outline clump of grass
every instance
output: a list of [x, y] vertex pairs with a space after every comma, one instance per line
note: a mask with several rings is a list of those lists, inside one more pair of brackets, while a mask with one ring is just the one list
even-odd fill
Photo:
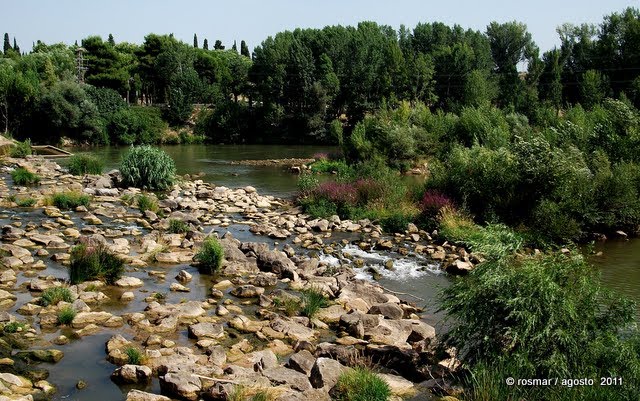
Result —
[[141, 194], [136, 197], [136, 202], [138, 209], [142, 212], [149, 210], [153, 212], [157, 212], [159, 208], [156, 199], [150, 196], [143, 194]]
[[391, 395], [391, 390], [386, 382], [370, 370], [361, 367], [357, 367], [352, 370], [341, 374], [335, 387], [332, 392], [336, 401], [386, 401]]
[[68, 169], [70, 173], [77, 176], [82, 175], [89, 174], [93, 174], [98, 175], [102, 173], [103, 167], [103, 162], [99, 159], [93, 156], [89, 155], [73, 155], [69, 160]]
[[93, 292], [97, 290], [98, 288], [99, 287], [94, 284], [89, 284], [91, 285], [86, 286], [84, 290], [86, 292]]
[[139, 365], [140, 365], [143, 359], [143, 356], [141, 352], [138, 348], [132, 346], [128, 346], [124, 351], [128, 358], [128, 364]]
[[170, 219], [169, 222], [169, 226], [168, 231], [171, 233], [176, 234], [180, 234], [189, 232], [190, 229], [188, 224], [181, 220], [177, 219]]
[[152, 190], [164, 190], [171, 186], [174, 182], [176, 170], [175, 163], [171, 157], [165, 152], [159, 149], [149, 146], [132, 147], [122, 158], [120, 171], [122, 173], [124, 184], [135, 187]]
[[59, 192], [54, 194], [48, 199], [48, 203], [53, 205], [61, 209], [74, 209], [80, 206], [89, 206], [91, 198], [87, 195], [77, 192], [69, 191], [64, 192]]
[[34, 185], [40, 183], [40, 177], [36, 174], [31, 172], [25, 168], [21, 167], [12, 171], [11, 174], [14, 184], [22, 186], [27, 185]]
[[132, 205], [134, 201], [134, 197], [130, 194], [123, 194], [120, 199], [123, 204], [128, 206]]
[[70, 284], [78, 284], [90, 280], [103, 280], [108, 284], [112, 284], [120, 278], [124, 271], [124, 261], [118, 256], [102, 244], [88, 244], [82, 243], [73, 248], [71, 255], [71, 262], [69, 268]]
[[73, 296], [69, 288], [65, 287], [53, 287], [45, 290], [42, 294], [40, 299], [40, 303], [44, 306], [53, 305], [57, 305], [61, 301], [67, 302], [69, 303], [73, 302]]
[[23, 142], [16, 141], [16, 145], [11, 148], [10, 152], [10, 156], [14, 158], [23, 158], [27, 156], [32, 154], [31, 143], [30, 139], [27, 139]]
[[264, 390], [260, 390], [262, 391], [258, 391], [256, 394], [255, 393], [251, 399], [251, 401], [269, 401], [273, 400], [274, 397]]
[[153, 294], [153, 298], [154, 298], [159, 301], [164, 301], [166, 298], [167, 297], [165, 293], [157, 292]]
[[342, 175], [352, 173], [351, 168], [344, 161], [340, 160], [336, 160], [320, 159], [310, 165], [310, 169], [314, 172], [325, 173], [334, 173]]
[[302, 306], [301, 311], [302, 315], [311, 318], [320, 310], [318, 309], [328, 306], [328, 300], [320, 290], [316, 288], [310, 288], [302, 292], [301, 298], [301, 302]]
[[57, 318], [58, 324], [63, 325], [70, 325], [74, 319], [77, 313], [75, 309], [73, 307], [69, 306], [65, 306], [58, 312], [58, 316]]
[[227, 396], [227, 400], [230, 401], [246, 401], [247, 397], [247, 391], [245, 387], [241, 385], [234, 385], [233, 389]]
[[36, 200], [34, 198], [28, 197], [29, 198], [17, 199], [13, 200], [15, 201], [18, 207], [31, 207], [35, 205], [36, 204]]
[[6, 333], [14, 333], [25, 330], [27, 326], [25, 323], [14, 321], [15, 322], [10, 322], [4, 325], [3, 330]]
[[209, 236], [204, 241], [200, 249], [195, 255], [194, 260], [199, 263], [200, 269], [210, 274], [218, 270], [221, 266], [224, 253], [223, 249], [218, 240], [214, 236]]
[[275, 306], [282, 309], [286, 315], [290, 317], [299, 315], [302, 307], [302, 303], [301, 300], [295, 297], [287, 297], [283, 298], [274, 298], [273, 301]]

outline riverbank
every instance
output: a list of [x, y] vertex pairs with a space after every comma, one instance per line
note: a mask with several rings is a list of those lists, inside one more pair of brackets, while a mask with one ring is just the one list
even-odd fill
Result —
[[[16, 188], [4, 170], [1, 191], [5, 204], [3, 236], [5, 270], [0, 281], [6, 294], [4, 323], [25, 324], [14, 336], [26, 341], [26, 348], [46, 349], [47, 358], [75, 360], [79, 344], [108, 336], [102, 357], [113, 363], [114, 380], [144, 391], [160, 392], [175, 398], [217, 397], [243, 390], [248, 394], [266, 392], [276, 399], [327, 399], [338, 378], [336, 373], [361, 364], [384, 366], [382, 376], [390, 385], [396, 397], [429, 392], [429, 388], [454, 394], [461, 392], [443, 381], [458, 364], [452, 356], [435, 353], [437, 338], [434, 327], [420, 319], [421, 309], [360, 276], [376, 273], [357, 252], [376, 250], [407, 256], [405, 262], [422, 258], [427, 266], [443, 253], [443, 259], [464, 260], [455, 247], [435, 245], [426, 232], [411, 229], [404, 235], [385, 237], [379, 227], [366, 220], [311, 219], [287, 201], [258, 194], [254, 187], [231, 189], [197, 181], [181, 181], [157, 201], [158, 210], [142, 212], [130, 203], [142, 191], [116, 187], [117, 172], [97, 176], [73, 177], [52, 162], [34, 158], [5, 159], [5, 166], [22, 166], [41, 176], [40, 186]], [[64, 286], [71, 247], [85, 237], [103, 243], [127, 262], [127, 273], [111, 287], [96, 281], [68, 287], [73, 295], [71, 306], [78, 313], [68, 327], [57, 326], [57, 315], [68, 303], [42, 306], [39, 297], [46, 288]], [[226, 255], [221, 272], [215, 276], [203, 275], [190, 265], [200, 243], [208, 233], [220, 236]], [[300, 299], [306, 291], [321, 291], [331, 303], [310, 318], [286, 314], [287, 299]], [[108, 376], [80, 391], [68, 382], [83, 377], [82, 371], [56, 383], [56, 365], [51, 365], [51, 383], [77, 399], [94, 399], [97, 391], [114, 391]], [[92, 196], [89, 206], [67, 211], [45, 205], [47, 196], [62, 190], [75, 190]], [[29, 375], [16, 370], [5, 388], [13, 396], [29, 393], [41, 395], [52, 389]], [[169, 234], [169, 221], [175, 219], [190, 225], [187, 233]], [[131, 349], [137, 349], [145, 363], [129, 366]], [[403, 269], [402, 263], [386, 262], [377, 269]], [[15, 201], [34, 198], [33, 207], [18, 207]], [[134, 390], [120, 399], [141, 399]]]

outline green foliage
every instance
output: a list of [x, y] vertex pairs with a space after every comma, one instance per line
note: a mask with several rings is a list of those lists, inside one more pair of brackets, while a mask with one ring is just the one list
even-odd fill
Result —
[[77, 192], [70, 192], [59, 192], [55, 193], [48, 199], [48, 203], [49, 203], [61, 209], [67, 210], [68, 209], [74, 209], [80, 206], [89, 206], [91, 199], [89, 195], [82, 194]]
[[383, 217], [380, 222], [383, 228], [386, 232], [393, 233], [404, 233], [407, 228], [408, 224], [412, 222], [415, 217], [414, 215], [406, 214], [400, 211], [387, 216]]
[[304, 290], [301, 294], [301, 314], [306, 317], [313, 318], [320, 308], [328, 306], [328, 301], [326, 297], [322, 292], [322, 291], [316, 288], [311, 288]]
[[344, 161], [338, 160], [334, 160], [322, 159], [317, 161], [316, 161], [309, 166], [312, 172], [319, 173], [332, 173], [344, 176], [344, 175], [351, 174], [350, 168]]
[[131, 346], [127, 346], [124, 351], [127, 356], [127, 363], [130, 364], [135, 365], [139, 365], [142, 363], [143, 359], [143, 355], [139, 349], [135, 347]]
[[173, 159], [165, 152], [159, 149], [148, 146], [133, 146], [122, 158], [120, 170], [123, 176], [124, 184], [139, 188], [154, 190], [163, 190], [168, 188], [174, 183], [176, 169]]
[[319, 183], [318, 179], [311, 173], [306, 171], [303, 171], [298, 178], [297, 184], [298, 188], [302, 194], [306, 194], [317, 187]]
[[25, 168], [19, 167], [11, 172], [11, 176], [15, 185], [21, 186], [28, 185], [37, 185], [40, 181], [40, 177], [36, 174], [31, 172]]
[[86, 244], [82, 243], [72, 248], [69, 270], [69, 276], [71, 284], [78, 284], [90, 280], [103, 280], [108, 284], [113, 284], [121, 277], [124, 272], [124, 262], [121, 258], [111, 251], [104, 244]]
[[387, 401], [391, 395], [391, 391], [387, 383], [381, 378], [371, 371], [365, 368], [357, 367], [352, 370], [345, 372], [340, 375], [336, 386], [332, 391], [334, 399], [338, 401]]
[[138, 209], [142, 212], [149, 210], [156, 213], [159, 209], [156, 198], [149, 195], [139, 194], [135, 198]]
[[74, 155], [70, 158], [67, 166], [70, 173], [78, 176], [88, 174], [92, 174], [97, 175], [101, 174], [104, 167], [104, 163], [96, 157], [89, 155], [81, 154], [77, 154], [79, 155]]
[[73, 302], [73, 295], [70, 290], [66, 287], [53, 287], [45, 290], [40, 297], [40, 301], [43, 306], [56, 305], [61, 301], [69, 303]]
[[10, 333], [8, 334], [15, 333], [20, 331], [24, 331], [27, 327], [27, 324], [20, 322], [14, 321], [12, 322], [6, 323], [3, 327], [3, 332], [6, 333]]
[[[636, 399], [640, 393], [640, 362], [637, 330], [631, 325], [635, 309], [632, 303], [603, 287], [594, 268], [588, 265], [581, 255], [552, 254], [526, 257], [507, 257], [479, 265], [466, 279], [457, 281], [442, 293], [442, 307], [451, 319], [451, 329], [444, 337], [446, 346], [455, 346], [475, 373], [474, 391], [492, 394], [505, 394], [498, 380], [491, 386], [490, 380], [503, 375], [519, 378], [529, 377], [590, 378], [597, 380], [603, 376], [617, 376], [626, 378], [624, 385], [598, 389], [598, 382], [594, 388], [599, 396], [592, 398], [583, 395], [571, 398], [569, 393], [557, 398], [553, 389], [546, 387], [532, 388], [512, 386], [509, 394], [518, 399], [526, 394], [530, 399], [553, 400], [560, 399]], [[577, 392], [582, 394], [593, 390], [585, 389]], [[561, 388], [560, 392], [567, 392], [572, 389]], [[496, 367], [487, 372], [487, 366]]]
[[32, 155], [31, 142], [30, 138], [23, 141], [24, 142], [17, 141], [10, 151], [10, 156], [14, 158], [24, 158], [28, 155]]
[[167, 130], [167, 124], [162, 120], [160, 108], [152, 107], [130, 107], [117, 110], [110, 118], [107, 128], [112, 142], [117, 144], [130, 145], [149, 144], [158, 143], [161, 138], [163, 133]]
[[205, 239], [200, 248], [194, 257], [194, 259], [199, 265], [200, 269], [209, 274], [212, 274], [221, 268], [224, 255], [224, 251], [218, 240], [214, 236], [210, 236]]
[[181, 234], [189, 232], [190, 230], [189, 224], [181, 220], [177, 219], [169, 219], [169, 225], [168, 232], [174, 234]]
[[77, 314], [76, 310], [72, 307], [72, 306], [68, 305], [58, 311], [57, 319], [57, 323], [60, 325], [71, 325], [72, 322]]
[[32, 207], [36, 204], [36, 200], [34, 198], [28, 197], [27, 198], [15, 199], [15, 201], [18, 207]]

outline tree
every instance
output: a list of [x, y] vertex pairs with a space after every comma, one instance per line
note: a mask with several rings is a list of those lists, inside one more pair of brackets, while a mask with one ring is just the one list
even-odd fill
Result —
[[581, 103], [586, 109], [590, 109], [602, 102], [609, 92], [609, 86], [606, 77], [598, 71], [594, 70], [588, 70], [583, 75], [579, 84], [579, 88]]
[[237, 52], [238, 51], [236, 41], [235, 39], [234, 42], [232, 46], [232, 50], [235, 52]]
[[244, 40], [241, 40], [240, 50], [240, 54], [243, 56], [251, 58], [249, 57], [251, 57], [248, 46]]
[[9, 34], [7, 33], [4, 34], [4, 39], [3, 50], [5, 55], [8, 55], [9, 51], [12, 50], [12, 49], [9, 38]]
[[[193, 46], [194, 48], [198, 48], [198, 41], [197, 34], [194, 33], [193, 42]], [[206, 39], [205, 40], [206, 42]]]
[[17, 44], [16, 39], [14, 36], [13, 43], [13, 49], [19, 56], [20, 54], [20, 48]]
[[129, 77], [128, 65], [118, 51], [118, 49], [107, 42], [103, 42], [102, 38], [98, 36], [92, 36], [82, 40], [82, 45], [87, 51], [85, 56], [88, 63], [88, 69], [85, 76], [87, 83], [100, 87], [105, 87], [113, 89], [124, 95], [127, 93]]
[[544, 65], [541, 77], [539, 83], [539, 92], [542, 98], [543, 99], [549, 102], [558, 110], [560, 109], [562, 102], [562, 72], [565, 59], [562, 57], [562, 53], [559, 49], [554, 49], [544, 53], [543, 58], [543, 63]]
[[222, 43], [221, 40], [216, 40], [215, 44], [214, 45], [214, 49], [217, 50], [224, 50], [225, 48]]
[[115, 46], [115, 41], [113, 35], [110, 33], [108, 36], [108, 42], [111, 46]]
[[201, 47], [205, 50], [209, 50], [209, 47], [207, 38], [205, 38], [203, 42], [203, 47]]

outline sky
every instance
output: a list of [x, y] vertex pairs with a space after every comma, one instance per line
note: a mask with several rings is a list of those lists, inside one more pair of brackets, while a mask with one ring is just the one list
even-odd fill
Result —
[[176, 38], [192, 44], [194, 32], [198, 35], [200, 46], [206, 37], [211, 45], [219, 38], [229, 49], [234, 41], [246, 40], [250, 48], [257, 46], [266, 38], [284, 30], [298, 28], [321, 28], [328, 25], [354, 25], [361, 21], [373, 21], [397, 28], [402, 24], [411, 28], [418, 23], [438, 21], [483, 31], [491, 21], [505, 22], [514, 20], [524, 22], [542, 51], [548, 50], [560, 44], [555, 29], [565, 21], [575, 24], [588, 23], [600, 24], [604, 16], [631, 6], [640, 8], [640, 0], [547, 0], [523, 1], [487, 0], [483, 1], [463, 0], [394, 0], [390, 1], [372, 0], [325, 0], [321, 1], [289, 0], [238, 0], [228, 1], [184, 0], [180, 1], [156, 0], [23, 0], [13, 1], [3, 0], [0, 33], [8, 32], [13, 43], [14, 36], [23, 51], [28, 51], [36, 40], [52, 43], [63, 42], [69, 44], [91, 35], [99, 35], [106, 39], [111, 32], [117, 42], [142, 43], [147, 33], [173, 33]]

